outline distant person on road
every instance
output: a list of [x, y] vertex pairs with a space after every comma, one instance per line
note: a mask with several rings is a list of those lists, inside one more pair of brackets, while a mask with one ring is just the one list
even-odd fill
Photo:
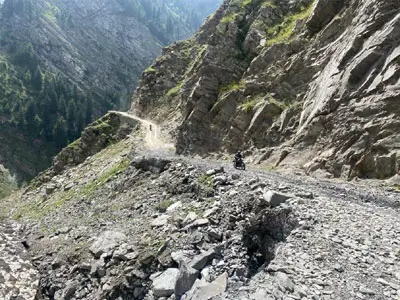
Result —
[[243, 160], [242, 159], [243, 157], [240, 150], [239, 149], [235, 155], [235, 161]]
[[150, 123], [149, 127], [149, 130], [152, 131], [152, 125]]

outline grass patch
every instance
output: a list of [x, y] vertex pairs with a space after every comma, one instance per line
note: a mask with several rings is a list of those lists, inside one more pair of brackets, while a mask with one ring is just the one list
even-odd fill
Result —
[[42, 198], [35, 202], [31, 202], [18, 208], [12, 216], [14, 220], [19, 220], [22, 218], [27, 218], [37, 220], [42, 218], [52, 212], [63, 206], [67, 202], [74, 198], [78, 199], [83, 197], [92, 195], [96, 193], [96, 191], [106, 183], [117, 175], [127, 169], [130, 164], [130, 160], [126, 158], [119, 162], [102, 174], [101, 173], [100, 177], [87, 183], [84, 187], [78, 190], [70, 190], [66, 192], [61, 193], [57, 198], [52, 201], [46, 200]]
[[277, 8], [277, 4], [276, 6], [275, 1], [267, 1], [263, 2], [261, 6], [265, 8], [265, 7], [276, 8]]
[[239, 108], [243, 111], [248, 113], [252, 111], [256, 105], [262, 101], [264, 100], [259, 98], [258, 99], [254, 99], [247, 101], [239, 106]]
[[130, 164], [130, 160], [126, 158], [104, 173], [98, 178], [94, 180], [93, 180], [84, 186], [79, 192], [80, 195], [87, 196], [94, 194], [98, 189], [117, 175], [121, 173], [127, 169]]
[[230, 23], [235, 21], [238, 16], [238, 14], [236, 13], [233, 13], [226, 15], [221, 19], [220, 23], [225, 24]]
[[242, 89], [246, 88], [246, 84], [244, 80], [239, 81], [241, 82], [232, 82], [226, 85], [219, 88], [219, 93], [223, 93], [236, 90]]
[[144, 72], [145, 73], [152, 73], [152, 74], [156, 73], [156, 69], [155, 69], [151, 66], [147, 68]]
[[282, 23], [272, 27], [267, 30], [267, 39], [266, 46], [271, 46], [275, 44], [289, 41], [292, 35], [297, 21], [302, 20], [307, 18], [311, 15], [314, 5], [314, 1], [307, 7], [302, 7], [298, 13], [291, 15], [285, 17]]
[[161, 202], [158, 204], [157, 204], [156, 208], [159, 212], [163, 213], [166, 212], [167, 208], [170, 207], [173, 203], [174, 205], [175, 199], [172, 198]]
[[207, 187], [212, 188], [214, 183], [213, 178], [210, 176], [206, 174], [202, 174], [198, 179], [198, 182], [201, 184], [205, 185]]
[[172, 88], [167, 92], [167, 96], [170, 97], [174, 97], [178, 95], [184, 83], [182, 80], [178, 85], [173, 88]]
[[243, 8], [252, 3], [252, 0], [243, 0], [241, 4], [241, 8]]

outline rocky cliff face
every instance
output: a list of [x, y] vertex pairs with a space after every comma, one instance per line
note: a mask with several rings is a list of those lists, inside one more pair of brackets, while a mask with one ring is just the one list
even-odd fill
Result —
[[273, 166], [297, 165], [309, 172], [317, 171], [327, 176], [343, 177], [388, 178], [399, 173], [399, 90], [400, 3], [396, 0], [382, 1], [368, 0], [306, 1], [226, 1], [191, 40], [176, 44], [164, 50], [163, 55], [154, 62], [152, 73], [145, 73], [133, 100], [132, 110], [156, 119], [165, 124], [173, 124], [178, 153], [208, 153], [220, 151], [232, 152], [239, 148], [249, 149], [256, 162], [264, 161]]

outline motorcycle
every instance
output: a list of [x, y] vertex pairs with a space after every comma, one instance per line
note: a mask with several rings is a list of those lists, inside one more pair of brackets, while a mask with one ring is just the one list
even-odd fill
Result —
[[244, 161], [240, 158], [238, 159], [234, 159], [233, 164], [234, 168], [236, 169], [240, 169], [245, 170], [246, 167]]

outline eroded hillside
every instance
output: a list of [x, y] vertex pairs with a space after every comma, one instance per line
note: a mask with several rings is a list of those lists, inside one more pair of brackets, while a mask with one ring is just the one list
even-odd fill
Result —
[[170, 46], [152, 66], [152, 72], [145, 73], [133, 100], [132, 111], [157, 119], [164, 124], [173, 124], [178, 153], [199, 153], [204, 154], [221, 151], [232, 152], [239, 148], [249, 149], [256, 162], [263, 161], [272, 166], [296, 165], [310, 172], [318, 171], [326, 176], [345, 177], [389, 178], [399, 173], [399, 65], [399, 2], [395, 0], [383, 1], [370, 0], [306, 1], [245, 1], [233, 0], [225, 2], [192, 39]]

